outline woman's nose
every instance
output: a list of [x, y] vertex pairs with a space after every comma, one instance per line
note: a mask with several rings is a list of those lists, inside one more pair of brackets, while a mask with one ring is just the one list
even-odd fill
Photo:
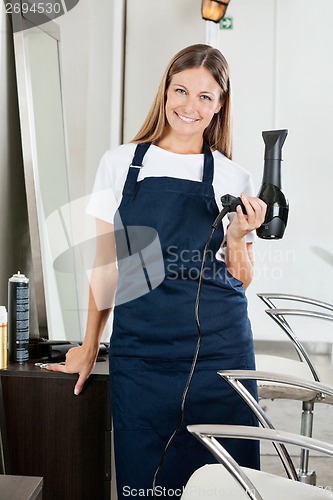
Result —
[[195, 112], [196, 108], [196, 102], [194, 97], [188, 96], [185, 103], [184, 104], [184, 112], [189, 113], [187, 114]]

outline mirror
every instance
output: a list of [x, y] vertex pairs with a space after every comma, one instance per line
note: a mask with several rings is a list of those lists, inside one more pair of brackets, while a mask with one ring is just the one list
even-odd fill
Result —
[[66, 273], [54, 268], [50, 242], [70, 238], [68, 223], [62, 226], [46, 223], [47, 219], [57, 213], [62, 217], [61, 207], [68, 207], [70, 202], [68, 169], [62, 100], [61, 77], [59, 61], [60, 39], [58, 25], [51, 21], [40, 26], [36, 26], [21, 15], [13, 13], [14, 44], [23, 156], [34, 273], [34, 281], [39, 332], [41, 336], [51, 339], [81, 340], [80, 322], [75, 270], [75, 264], [73, 252], [66, 259]]

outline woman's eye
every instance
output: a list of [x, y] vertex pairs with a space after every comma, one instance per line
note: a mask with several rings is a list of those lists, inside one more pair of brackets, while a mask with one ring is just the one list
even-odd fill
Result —
[[177, 88], [175, 89], [176, 93], [185, 94], [185, 90], [180, 88]]
[[201, 96], [203, 100], [208, 100], [209, 101], [212, 99], [207, 95], [203, 95]]

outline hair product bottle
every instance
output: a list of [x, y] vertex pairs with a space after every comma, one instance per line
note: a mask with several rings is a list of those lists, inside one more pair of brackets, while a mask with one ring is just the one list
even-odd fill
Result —
[[5, 306], [0, 306], [0, 369], [7, 368], [8, 364], [8, 334], [7, 311]]
[[9, 279], [8, 288], [8, 352], [9, 362], [25, 363], [29, 358], [29, 280], [25, 275], [18, 272]]

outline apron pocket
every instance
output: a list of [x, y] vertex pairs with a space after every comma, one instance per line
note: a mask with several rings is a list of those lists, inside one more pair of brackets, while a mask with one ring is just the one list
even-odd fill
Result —
[[[176, 428], [179, 422], [181, 411], [181, 401], [190, 371], [192, 360], [183, 360], [143, 359], [115, 357], [110, 359], [111, 388], [113, 420], [115, 428], [122, 429], [152, 429], [171, 432]], [[233, 389], [216, 372], [220, 370], [235, 369], [247, 369], [245, 354], [223, 358], [198, 361], [188, 394], [185, 409], [186, 421], [194, 423], [218, 423], [229, 422], [235, 411], [244, 410], [244, 405]], [[254, 386], [250, 382], [253, 391]]]
[[177, 425], [179, 417], [180, 402], [191, 364], [191, 360], [184, 362], [180, 367], [178, 362], [173, 360], [145, 359], [115, 357], [110, 359], [111, 393], [113, 420], [115, 427], [125, 429], [173, 429]]

